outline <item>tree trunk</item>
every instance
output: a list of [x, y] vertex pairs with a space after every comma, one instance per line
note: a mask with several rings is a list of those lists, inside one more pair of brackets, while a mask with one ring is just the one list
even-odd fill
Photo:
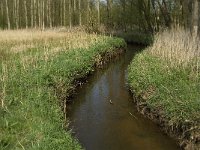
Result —
[[189, 1], [187, 0], [183, 0], [182, 7], [182, 13], [183, 19], [183, 23], [185, 27], [186, 28], [190, 27], [189, 20], [189, 13], [190, 15], [189, 11], [190, 13], [189, 8]]
[[4, 8], [3, 1], [0, 2], [1, 3], [0, 8], [1, 6], [0, 10], [1, 9], [0, 13], [1, 11], [1, 18], [2, 22], [1, 23], [3, 24], [0, 24], [4, 30]]
[[147, 5], [143, 0], [144, 11], [144, 15], [148, 28], [148, 32], [149, 32], [153, 33], [153, 29], [151, 21], [151, 15], [150, 17], [151, 13], [151, 9], [150, 5], [151, 7], [150, 3], [151, 5], [150, 0], [148, 0]]
[[199, 5], [198, 4], [199, 8], [198, 11], [199, 9], [198, 18], [199, 16], [198, 23], [198, 34], [200, 37], [200, 4], [200, 0], [199, 1], [198, 3]]
[[193, 35], [196, 36], [198, 35], [198, 30], [199, 24], [198, 26], [199, 20], [198, 22], [199, 18], [199, 0], [194, 0], [193, 16]]
[[44, 0], [42, 2], [42, 27], [44, 31], [45, 28], [45, 4]]
[[96, 0], [97, 7], [96, 5], [97, 9], [97, 22], [99, 27], [100, 23], [100, 0]]
[[26, 28], [27, 30], [28, 26], [28, 20], [27, 11], [27, 7], [26, 0], [24, 0], [24, 4], [25, 16]]
[[111, 27], [112, 25], [112, 0], [107, 0], [107, 17], [108, 21], [107, 19], [108, 25], [109, 26]]
[[16, 25], [18, 30], [20, 26], [19, 25], [20, 20], [19, 9], [19, 0], [16, 0]]
[[90, 18], [90, 0], [87, 0], [87, 24], [89, 24]]
[[41, 9], [41, 0], [38, 0], [37, 6], [38, 10], [38, 25], [41, 30], [42, 25], [42, 21], [40, 20], [42, 20]]
[[31, 2], [31, 26], [33, 29], [34, 25], [34, 2], [35, 1], [31, 0], [30, 4]]
[[170, 27], [171, 23], [171, 17], [168, 11], [168, 10], [165, 0], [163, 0], [163, 6], [160, 1], [161, 0], [157, 0], [160, 10], [163, 16], [164, 22], [165, 20], [165, 25], [168, 27]]
[[65, 27], [66, 25], [66, 0], [64, 0], [63, 5], [64, 5], [63, 12], [63, 21]]
[[61, 0], [59, 5], [60, 7], [59, 6], [60, 16], [60, 26], [63, 26], [63, 0]]
[[157, 18], [159, 18], [158, 14], [157, 10], [158, 11], [156, 8], [155, 0], [154, 0], [152, 1], [151, 1], [154, 14], [154, 29], [152, 30], [157, 31], [159, 31], [160, 26], [159, 23], [159, 19]]
[[74, 4], [73, 7], [74, 5], [74, 11], [76, 11], [76, 0], [73, 0]]
[[36, 17], [37, 13], [36, 7], [37, 8], [36, 0], [34, 0], [34, 25], [36, 29], [37, 25], [37, 15]]
[[69, 0], [69, 24], [70, 30], [72, 27], [72, 13], [71, 4], [71, 0]]
[[48, 3], [49, 7], [48, 11], [49, 19], [49, 25], [51, 29], [52, 27], [52, 16], [51, 9], [52, 11], [51, 6], [51, 0], [49, 0]]
[[81, 7], [81, 0], [78, 1], [79, 9], [79, 26], [82, 26], [82, 20]]
[[10, 22], [9, 11], [8, 4], [7, 0], [5, 0], [6, 4], [6, 8], [7, 18], [7, 28], [10, 29]]
[[[121, 0], [122, 5], [121, 3], [123, 11], [122, 13], [122, 17], [125, 17], [126, 13], [126, 0]], [[126, 26], [126, 19], [123, 19], [122, 23], [123, 21], [123, 30], [126, 32], [127, 31]]]
[[13, 24], [15, 24], [14, 28], [17, 28], [17, 4], [16, 0], [14, 0], [13, 4], [14, 2], [13, 6], [14, 5], [13, 13], [14, 11], [13, 18]]

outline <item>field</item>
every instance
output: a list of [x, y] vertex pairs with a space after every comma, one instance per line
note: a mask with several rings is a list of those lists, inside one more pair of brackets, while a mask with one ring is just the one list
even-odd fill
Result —
[[106, 53], [115, 53], [116, 48], [125, 47], [125, 42], [121, 39], [93, 34], [88, 34], [81, 31], [73, 31], [73, 32], [54, 30], [48, 30], [44, 31], [36, 30], [7, 30], [3, 31], [0, 31], [0, 97], [1, 101], [0, 112], [0, 149], [40, 149], [44, 150], [55, 149], [81, 149], [81, 147], [77, 141], [78, 140], [72, 138], [70, 130], [67, 128], [68, 122], [64, 116], [62, 110], [65, 109], [65, 102], [67, 96], [68, 98], [75, 87], [74, 80], [84, 77], [95, 69], [93, 64], [100, 62], [102, 58], [101, 56]]
[[147, 115], [152, 119], [157, 120], [161, 126], [164, 126], [166, 132], [171, 133], [179, 139], [180, 145], [189, 149], [194, 149], [200, 146], [199, 140], [200, 138], [200, 108], [200, 92], [199, 94], [200, 86], [199, 82], [200, 80], [200, 71], [199, 67], [200, 57], [200, 50], [199, 39], [192, 36], [189, 31], [185, 31], [182, 29], [173, 29], [170, 31], [165, 31], [156, 35], [155, 35], [153, 44], [141, 53], [136, 56], [129, 67], [128, 81], [131, 89], [135, 96], [141, 98], [136, 101], [141, 112]]

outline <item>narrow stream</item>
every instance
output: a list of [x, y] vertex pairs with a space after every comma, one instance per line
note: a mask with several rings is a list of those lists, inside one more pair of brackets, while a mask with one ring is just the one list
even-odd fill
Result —
[[141, 49], [141, 47], [134, 46], [130, 46], [125, 54], [118, 60], [111, 63], [103, 69], [98, 70], [88, 79], [88, 83], [79, 88], [77, 92], [78, 93], [73, 100], [73, 103], [69, 107], [68, 116], [71, 122], [70, 125], [73, 131], [75, 137], [79, 140], [83, 147], [87, 150], [175, 150], [179, 149], [174, 140], [173, 140], [163, 133], [159, 128], [159, 127], [143, 116], [137, 112], [131, 95], [128, 90], [126, 83], [127, 73], [127, 67], [130, 62], [134, 56], [136, 50]]

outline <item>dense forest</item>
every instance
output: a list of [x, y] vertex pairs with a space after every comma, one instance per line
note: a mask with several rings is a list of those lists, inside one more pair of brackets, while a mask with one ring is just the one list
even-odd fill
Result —
[[49, 28], [65, 26], [66, 27], [80, 26], [84, 25], [86, 27], [91, 30], [105, 30], [112, 29], [125, 31], [136, 30], [141, 30], [147, 32], [153, 32], [158, 31], [164, 27], [171, 27], [172, 25], [181, 26], [188, 28], [194, 28], [198, 29], [200, 17], [199, 12], [200, 0], [0, 0], [0, 28], [5, 29], [37, 28]]

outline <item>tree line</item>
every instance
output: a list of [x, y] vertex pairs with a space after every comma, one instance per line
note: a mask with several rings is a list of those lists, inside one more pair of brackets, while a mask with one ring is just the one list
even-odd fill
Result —
[[5, 29], [37, 28], [49, 28], [65, 26], [70, 28], [74, 26], [85, 26], [92, 29], [97, 29], [102, 26], [108, 29], [112, 29], [125, 31], [134, 30], [138, 29], [147, 32], [155, 32], [165, 27], [169, 28], [173, 25], [180, 26], [194, 30], [196, 33], [199, 29], [200, 23], [200, 0], [0, 0], [0, 28]]

